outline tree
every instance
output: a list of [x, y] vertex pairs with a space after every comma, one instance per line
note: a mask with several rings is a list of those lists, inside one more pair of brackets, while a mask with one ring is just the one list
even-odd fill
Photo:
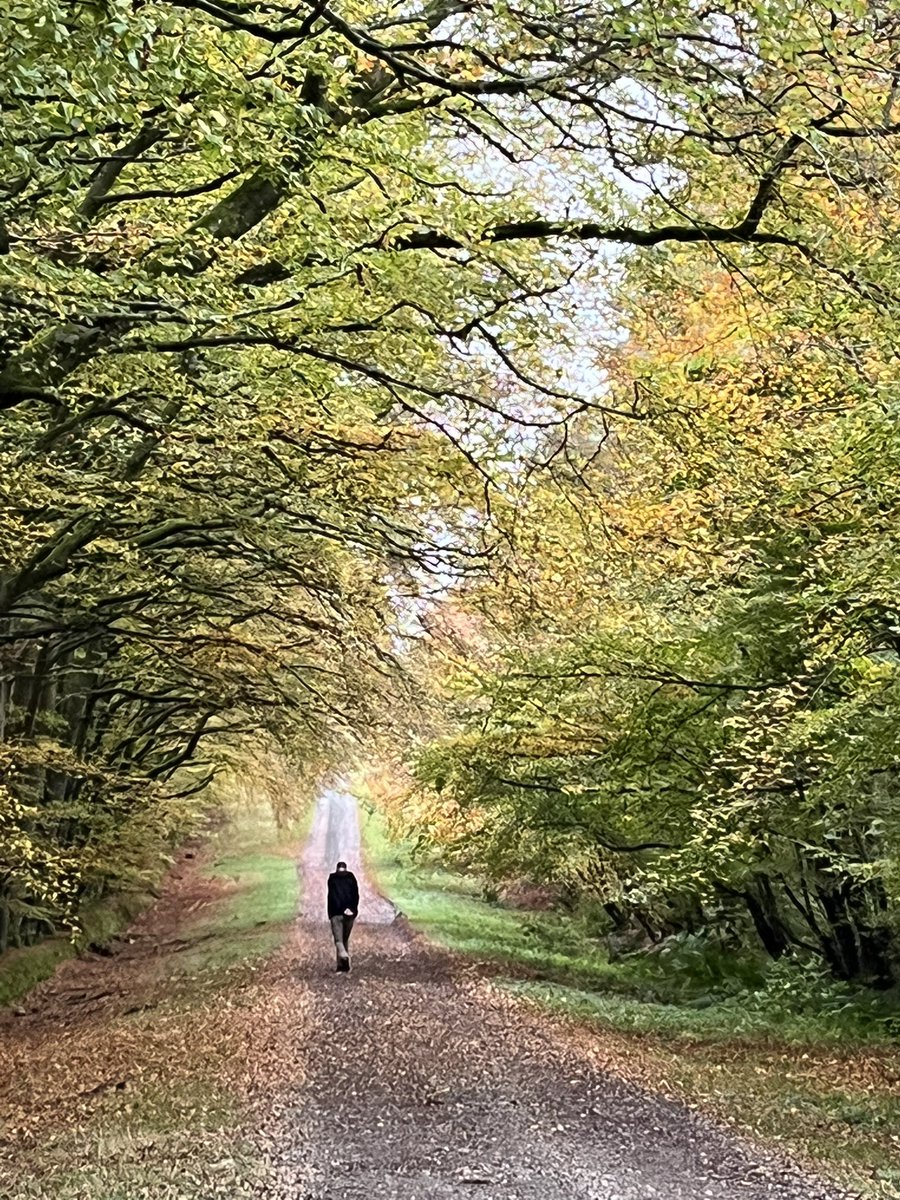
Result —
[[831, 287], [756, 272], [742, 286], [713, 266], [662, 255], [652, 266], [635, 263], [621, 300], [632, 326], [631, 339], [606, 361], [615, 391], [642, 395], [644, 420], [594, 438], [595, 449], [518, 503], [515, 527], [517, 555], [491, 585], [471, 590], [468, 602], [482, 617], [488, 645], [460, 653], [438, 644], [433, 675], [448, 681], [457, 727], [419, 755], [418, 784], [444, 816], [432, 839], [500, 878], [521, 874], [592, 889], [617, 923], [633, 920], [653, 936], [702, 927], [724, 937], [744, 910], [747, 931], [775, 958], [796, 947], [815, 950], [841, 978], [886, 984], [897, 975], [900, 830], [896, 819], [897, 669], [893, 519], [897, 506], [894, 459], [894, 317], [889, 309], [877, 318], [862, 297], [840, 299], [841, 322], [833, 322]]
[[[609, 247], [716, 246], [736, 267], [823, 278], [864, 303], [884, 303], [892, 218], [879, 213], [865, 236], [883, 257], [869, 263], [846, 242], [842, 211], [891, 175], [897, 23], [879, 10], [766, 3], [754, 19], [675, 4], [586, 10], [566, 4], [515, 7], [440, 2], [395, 13], [311, 5], [306, 10], [214, 0], [15, 2], [0, 20], [5, 50], [0, 383], [5, 541], [0, 570], [1, 713], [10, 753], [3, 775], [18, 808], [6, 867], [18, 880], [25, 834], [69, 862], [76, 893], [98, 827], [108, 852], [97, 887], [136, 813], [160, 815], [151, 843], [174, 835], [173, 803], [204, 784], [210, 746], [266, 732], [324, 770], [384, 706], [406, 600], [481, 568], [509, 542], [508, 502], [537, 447], [568, 447], [569, 430], [585, 415], [640, 417], [632, 397], [609, 405], [591, 384], [574, 388], [566, 359], [581, 352], [585, 287], [609, 273]], [[16, 901], [28, 937], [46, 909], [29, 912], [30, 882]]]

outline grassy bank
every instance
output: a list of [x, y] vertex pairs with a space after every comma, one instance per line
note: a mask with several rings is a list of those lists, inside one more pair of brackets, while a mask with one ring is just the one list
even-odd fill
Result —
[[185, 920], [184, 935], [194, 946], [181, 956], [180, 969], [191, 973], [216, 972], [234, 965], [240, 966], [273, 951], [280, 943], [299, 906], [298, 850], [307, 829], [303, 820], [286, 830], [278, 830], [267, 809], [234, 813], [206, 844], [206, 875], [220, 892], [219, 898]]
[[739, 1129], [815, 1162], [825, 1172], [874, 1197], [900, 1198], [900, 1055], [894, 999], [867, 995], [829, 982], [815, 966], [728, 961], [689, 939], [662, 955], [632, 955], [610, 963], [604, 942], [591, 935], [590, 922], [581, 917], [523, 911], [484, 902], [478, 881], [414, 862], [407, 847], [392, 843], [378, 814], [367, 814], [362, 821], [368, 859], [382, 889], [424, 934], [471, 960], [488, 964], [501, 975], [499, 982], [530, 1001], [566, 1013], [601, 1033], [612, 1062], [627, 1074], [715, 1113]]
[[0, 1008], [15, 1004], [41, 981], [51, 976], [59, 965], [75, 954], [75, 947], [69, 939], [56, 937], [32, 946], [8, 951], [0, 960]]
[[148, 892], [131, 892], [126, 895], [109, 897], [86, 908], [81, 915], [81, 929], [75, 937], [60, 935], [47, 938], [32, 945], [7, 951], [0, 959], [0, 1008], [16, 1005], [37, 985], [51, 976], [62, 963], [74, 957], [84, 948], [92, 946], [105, 946], [132, 922], [139, 913], [153, 903], [154, 897]]
[[[247, 954], [264, 953], [278, 943], [276, 937], [261, 927], [290, 919], [297, 910], [296, 863], [276, 848], [300, 845], [308, 832], [312, 814], [311, 807], [288, 828], [278, 830], [267, 808], [237, 803], [225, 793], [216, 795], [220, 814], [199, 841], [210, 878], [221, 882], [230, 895], [214, 920], [227, 922], [227, 936], [195, 957], [201, 962], [207, 952], [237, 962]], [[0, 958], [0, 1008], [17, 1005], [37, 985], [52, 975], [59, 966], [88, 946], [108, 946], [143, 911], [153, 905], [155, 898], [149, 891], [133, 892], [99, 901], [81, 913], [81, 929], [76, 937], [56, 936], [27, 947], [10, 950]], [[203, 930], [204, 914], [186, 918], [203, 932], [215, 935], [215, 929]], [[159, 884], [163, 883], [165, 868], [161, 863], [158, 872]]]
[[[251, 1196], [258, 1181], [258, 1154], [244, 1141], [240, 1126], [249, 1070], [273, 1050], [286, 1017], [266, 1001], [257, 984], [269, 956], [286, 938], [298, 906], [297, 853], [303, 826], [280, 832], [266, 810], [235, 809], [194, 859], [184, 859], [159, 904], [136, 925], [124, 955], [68, 965], [42, 1000], [37, 1024], [14, 1028], [5, 1044], [0, 1040], [0, 1072], [13, 1078], [19, 1054], [26, 1054], [30, 1083], [26, 1112], [15, 1094], [0, 1131], [0, 1194], [18, 1200], [124, 1200], [143, 1195], [202, 1200], [211, 1195]], [[66, 1026], [74, 996], [97, 996], [78, 1011], [77, 1024]], [[14, 1148], [24, 1135], [28, 1143], [26, 1156]]]

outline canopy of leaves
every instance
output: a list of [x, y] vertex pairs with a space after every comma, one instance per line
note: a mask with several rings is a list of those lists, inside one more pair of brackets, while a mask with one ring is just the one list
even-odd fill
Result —
[[562, 438], [547, 438], [544, 476], [523, 487], [507, 530], [511, 553], [489, 583], [461, 591], [419, 669], [440, 682], [438, 736], [415, 759], [412, 813], [428, 839], [500, 879], [526, 874], [600, 897], [613, 924], [656, 937], [688, 927], [761, 944], [775, 957], [795, 946], [817, 951], [839, 975], [883, 984], [897, 978], [900, 946], [900, 826], [896, 784], [900, 727], [897, 586], [897, 304], [888, 263], [896, 252], [897, 232], [885, 212], [896, 195], [898, 162], [887, 139], [864, 182], [848, 154], [828, 167], [831, 180], [843, 173], [839, 194], [812, 183], [795, 217], [838, 236], [823, 258], [787, 272], [781, 258], [762, 261], [745, 249], [660, 250], [629, 262], [616, 296], [621, 339], [595, 355], [609, 411], [634, 406], [629, 418], [580, 416]]
[[[886, 914], [889, 832], [838, 814], [852, 775], [822, 768], [854, 714], [885, 747], [860, 793], [876, 809], [891, 780], [889, 719], [871, 698], [892, 680], [888, 649], [845, 631], [889, 628], [889, 454], [896, 171], [897, 15], [879, 6], [766, 0], [754, 7], [436, 0], [423, 6], [261, 5], [230, 0], [13, 0], [0, 15], [2, 138], [0, 241], [0, 499], [0, 723], [4, 834], [0, 855], [0, 946], [75, 915], [82, 900], [142, 871], [201, 805], [209, 773], [244, 746], [283, 748], [309, 787], [342, 761], [361, 733], [397, 725], [398, 654], [430, 595], [474, 577], [499, 631], [481, 655], [470, 729], [451, 751], [456, 791], [510, 817], [478, 826], [512, 860], [554, 869], [589, 815], [581, 863], [652, 904], [656, 897], [744, 888], [753, 868], [737, 780], [796, 808], [773, 855], [786, 862], [804, 826], [812, 872], [843, 871]], [[661, 844], [621, 873], [623, 845]]]

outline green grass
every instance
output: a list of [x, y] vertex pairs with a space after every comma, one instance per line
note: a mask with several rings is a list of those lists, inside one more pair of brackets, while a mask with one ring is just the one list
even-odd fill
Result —
[[75, 948], [69, 939], [52, 938], [30, 947], [8, 951], [0, 960], [0, 1007], [10, 1006], [16, 1003], [39, 983], [51, 976], [60, 964], [74, 955]]
[[627, 1033], [657, 1033], [689, 1040], [732, 1040], [734, 1035], [802, 1044], [884, 1043], [897, 1012], [895, 999], [830, 984], [818, 970], [722, 956], [692, 939], [658, 954], [635, 954], [610, 962], [604, 940], [592, 934], [590, 915], [571, 916], [560, 912], [531, 912], [485, 901], [479, 880], [415, 861], [408, 847], [393, 843], [378, 812], [363, 816], [363, 836], [369, 862], [381, 886], [412, 923], [437, 942], [468, 957], [510, 970], [510, 987], [544, 1003], [591, 1018]]
[[752, 1041], [769, 1042], [795, 1046], [813, 1045], [841, 1047], [890, 1044], [878, 999], [855, 998], [844, 1008], [830, 1008], [825, 994], [818, 1009], [815, 1004], [801, 1005], [782, 995], [782, 990], [764, 986], [757, 991], [731, 995], [702, 997], [702, 1005], [686, 1001], [648, 1001], [626, 993], [630, 976], [623, 971], [610, 990], [591, 991], [572, 984], [510, 981], [508, 988], [543, 1003], [629, 1033], [656, 1034], [685, 1041], [712, 1042]]
[[228, 822], [212, 838], [212, 863], [207, 872], [211, 879], [221, 882], [228, 889], [225, 896], [213, 905], [210, 913], [199, 915], [186, 926], [183, 936], [195, 940], [195, 944], [181, 956], [177, 965], [180, 972], [193, 977], [203, 972], [218, 971], [246, 963], [272, 952], [284, 938], [286, 925], [296, 917], [299, 904], [299, 882], [296, 850], [302, 825], [279, 831], [268, 810], [233, 813]]
[[479, 881], [437, 867], [413, 863], [406, 848], [391, 843], [383, 820], [377, 812], [362, 813], [362, 833], [368, 862], [382, 889], [410, 921], [441, 944], [473, 958], [527, 968], [548, 978], [557, 976], [597, 985], [615, 978], [615, 973], [592, 941], [585, 934], [582, 922], [557, 914], [531, 913], [489, 904], [482, 899]]
[[900, 1198], [900, 1059], [895, 1038], [896, 997], [882, 998], [829, 982], [815, 965], [724, 960], [690, 939], [666, 954], [634, 955], [610, 963], [603, 942], [591, 934], [590, 918], [553, 913], [532, 913], [485, 902], [479, 881], [414, 861], [407, 846], [392, 843], [379, 814], [364, 815], [363, 834], [368, 861], [382, 889], [423, 934], [470, 960], [492, 965], [499, 985], [543, 1007], [564, 1013], [599, 1031], [626, 1071], [652, 1086], [662, 1084], [746, 1131], [815, 1161], [871, 1197]]

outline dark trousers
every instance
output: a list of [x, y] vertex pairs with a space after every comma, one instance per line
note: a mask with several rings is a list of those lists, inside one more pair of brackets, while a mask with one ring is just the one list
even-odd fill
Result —
[[351, 932], [356, 918], [352, 915], [337, 915], [330, 918], [330, 922], [333, 935], [338, 963], [349, 958], [348, 945]]

